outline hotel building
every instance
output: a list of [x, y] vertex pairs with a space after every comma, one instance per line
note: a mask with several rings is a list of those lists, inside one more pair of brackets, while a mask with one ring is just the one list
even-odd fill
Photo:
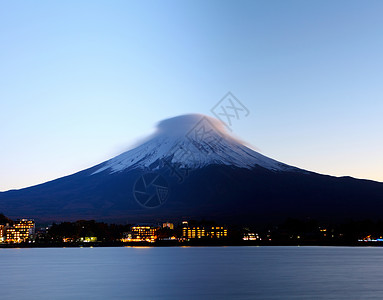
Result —
[[6, 226], [4, 225], [0, 225], [0, 243], [4, 242], [5, 238], [4, 235], [5, 237], [5, 232]]
[[182, 223], [183, 227], [182, 228], [182, 238], [187, 239], [191, 239], [210, 238], [214, 239], [225, 238], [228, 236], [228, 232], [226, 227], [220, 226], [215, 226], [217, 225], [211, 226], [201, 225], [189, 226], [187, 222], [185, 221], [183, 222]]
[[155, 241], [158, 237], [157, 233], [160, 227], [156, 225], [144, 224], [139, 224], [132, 227], [130, 232], [126, 234], [122, 240], [124, 242], [155, 242]]
[[19, 243], [27, 241], [34, 233], [35, 231], [35, 224], [34, 220], [28, 219], [20, 219], [15, 222], [14, 225], [9, 227], [5, 229], [5, 241], [9, 243]]

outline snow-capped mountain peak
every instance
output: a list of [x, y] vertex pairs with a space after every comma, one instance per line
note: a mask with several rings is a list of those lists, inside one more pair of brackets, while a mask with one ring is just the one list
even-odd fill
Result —
[[199, 114], [188, 114], [167, 119], [162, 121], [157, 124], [156, 131], [144, 142], [138, 146], [125, 152], [120, 155], [105, 162], [93, 174], [105, 171], [112, 173], [119, 172], [129, 169], [137, 168], [154, 170], [160, 168], [165, 163], [175, 164], [179, 168], [189, 168], [187, 169], [199, 168], [210, 164], [227, 165], [250, 169], [256, 166], [260, 166], [273, 171], [284, 171], [296, 169], [267, 157], [247, 147], [241, 142], [233, 137], [228, 133], [224, 124], [220, 121], [211, 117]]

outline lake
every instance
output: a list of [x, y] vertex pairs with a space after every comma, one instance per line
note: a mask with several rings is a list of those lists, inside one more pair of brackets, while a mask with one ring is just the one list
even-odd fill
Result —
[[117, 248], [44, 248], [0, 249], [0, 299], [381, 299], [383, 295], [383, 248], [335, 247], [160, 247], [146, 248], [121, 247]]

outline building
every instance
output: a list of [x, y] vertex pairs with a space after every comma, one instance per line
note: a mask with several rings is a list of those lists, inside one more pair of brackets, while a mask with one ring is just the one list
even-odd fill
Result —
[[9, 243], [19, 243], [27, 241], [30, 237], [32, 237], [35, 232], [35, 224], [34, 220], [28, 219], [20, 219], [15, 222], [13, 226], [6, 228], [5, 233], [5, 241]]
[[226, 227], [213, 225], [212, 226], [208, 225], [197, 225], [193, 226], [189, 225], [185, 220], [184, 222], [182, 222], [183, 227], [182, 228], [182, 238], [185, 239], [192, 239], [209, 238], [216, 239], [223, 238], [227, 238], [228, 234], [228, 231]]
[[252, 241], [261, 240], [260, 236], [256, 233], [247, 232], [243, 234], [243, 240], [246, 241]]
[[174, 224], [172, 223], [167, 222], [162, 224], [162, 228], [168, 228], [172, 230], [174, 229]]
[[5, 232], [6, 226], [4, 225], [0, 225], [0, 243], [4, 242], [5, 238]]
[[155, 242], [158, 237], [158, 231], [160, 227], [156, 225], [146, 224], [139, 224], [132, 227], [131, 226], [131, 231], [125, 234], [122, 240], [124, 242]]
[[[97, 242], [97, 237], [90, 236], [88, 237], [82, 237], [77, 240], [77, 241], [82, 242], [88, 243], [91, 242]], [[68, 239], [65, 241], [65, 239], [63, 239], [64, 242], [70, 242], [70, 240]]]

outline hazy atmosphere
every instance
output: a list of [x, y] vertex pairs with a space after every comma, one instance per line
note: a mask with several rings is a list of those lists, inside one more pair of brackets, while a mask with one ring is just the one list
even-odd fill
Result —
[[380, 278], [383, 270], [383, 141], [380, 136], [383, 125], [383, 1], [330, 0], [182, 0], [0, 1], [0, 263], [3, 276], [0, 282], [1, 299], [139, 299], [173, 300], [186, 299], [381, 299], [383, 288]]
[[380, 137], [383, 126], [383, 59], [383, 1], [232, 1], [147, 1], [135, 2], [117, 1], [103, 2], [97, 1], [33, 2], [1, 1], [0, 18], [0, 130], [1, 137], [0, 158], [0, 190], [18, 189], [47, 181], [85, 169], [123, 152], [139, 139], [153, 131], [158, 121], [181, 114], [198, 113], [214, 116], [212, 109], [230, 90], [248, 110], [249, 114], [233, 122], [231, 129], [234, 135], [246, 141], [263, 154], [288, 164], [316, 172], [339, 176], [345, 175], [383, 181], [383, 142]]

